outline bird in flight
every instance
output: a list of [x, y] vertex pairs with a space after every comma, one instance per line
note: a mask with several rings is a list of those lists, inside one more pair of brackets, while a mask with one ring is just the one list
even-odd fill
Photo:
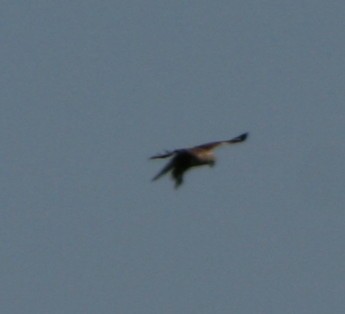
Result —
[[193, 167], [207, 165], [214, 166], [216, 159], [214, 155], [213, 150], [218, 147], [225, 144], [233, 144], [240, 143], [246, 140], [248, 136], [248, 133], [244, 133], [229, 140], [220, 141], [212, 142], [189, 148], [178, 149], [161, 154], [152, 156], [150, 159], [160, 159], [172, 157], [171, 158], [167, 165], [151, 180], [154, 181], [158, 179], [167, 173], [171, 172], [171, 176], [175, 183], [175, 188], [178, 188], [183, 182], [183, 176], [186, 171]]

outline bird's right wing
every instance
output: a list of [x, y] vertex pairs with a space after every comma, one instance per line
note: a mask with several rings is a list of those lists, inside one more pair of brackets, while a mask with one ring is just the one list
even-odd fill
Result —
[[152, 181], [154, 181], [158, 179], [162, 176], [164, 175], [174, 168], [174, 161], [173, 159], [169, 161], [167, 165], [164, 166], [161, 170], [156, 176], [152, 178]]

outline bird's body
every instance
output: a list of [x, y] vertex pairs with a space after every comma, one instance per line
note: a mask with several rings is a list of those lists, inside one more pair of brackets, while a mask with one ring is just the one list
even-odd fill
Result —
[[168, 164], [152, 179], [156, 180], [165, 174], [171, 171], [171, 175], [175, 182], [175, 188], [179, 187], [183, 182], [183, 176], [186, 171], [193, 167], [207, 165], [214, 166], [216, 159], [214, 155], [213, 150], [223, 144], [232, 144], [239, 143], [245, 141], [248, 136], [248, 133], [244, 133], [239, 136], [234, 138], [230, 140], [222, 141], [212, 142], [197, 146], [191, 148], [179, 149], [159, 155], [152, 156], [150, 159], [160, 159], [165, 158], [172, 157]]

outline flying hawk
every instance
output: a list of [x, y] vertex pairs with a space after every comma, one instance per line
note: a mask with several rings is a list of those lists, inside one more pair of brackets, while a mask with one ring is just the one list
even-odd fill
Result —
[[183, 182], [183, 176], [185, 172], [189, 169], [193, 167], [207, 165], [214, 166], [216, 160], [212, 150], [224, 144], [233, 144], [242, 142], [246, 140], [248, 136], [248, 133], [244, 133], [234, 138], [229, 140], [212, 142], [190, 148], [178, 149], [171, 151], [169, 151], [163, 154], [153, 156], [149, 159], [161, 159], [165, 158], [172, 157], [168, 164], [151, 180], [154, 181], [158, 179], [165, 174], [171, 171], [171, 175], [173, 180], [175, 180], [175, 188], [178, 188]]

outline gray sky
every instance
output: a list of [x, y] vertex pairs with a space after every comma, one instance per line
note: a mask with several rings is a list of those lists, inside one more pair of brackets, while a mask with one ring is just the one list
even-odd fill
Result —
[[[132, 314], [167, 313], [306, 314], [345, 313], [345, 257], [344, 188], [345, 80], [344, 1], [107, 1], [2, 1], [1, 8], [1, 142], [0, 281], [1, 314], [28, 313], [111, 313]], [[219, 149], [217, 167], [189, 172], [181, 189], [176, 192], [169, 177], [151, 184], [150, 180], [165, 163], [147, 160], [150, 155], [163, 151], [232, 137], [246, 131], [251, 135], [246, 144]]]

